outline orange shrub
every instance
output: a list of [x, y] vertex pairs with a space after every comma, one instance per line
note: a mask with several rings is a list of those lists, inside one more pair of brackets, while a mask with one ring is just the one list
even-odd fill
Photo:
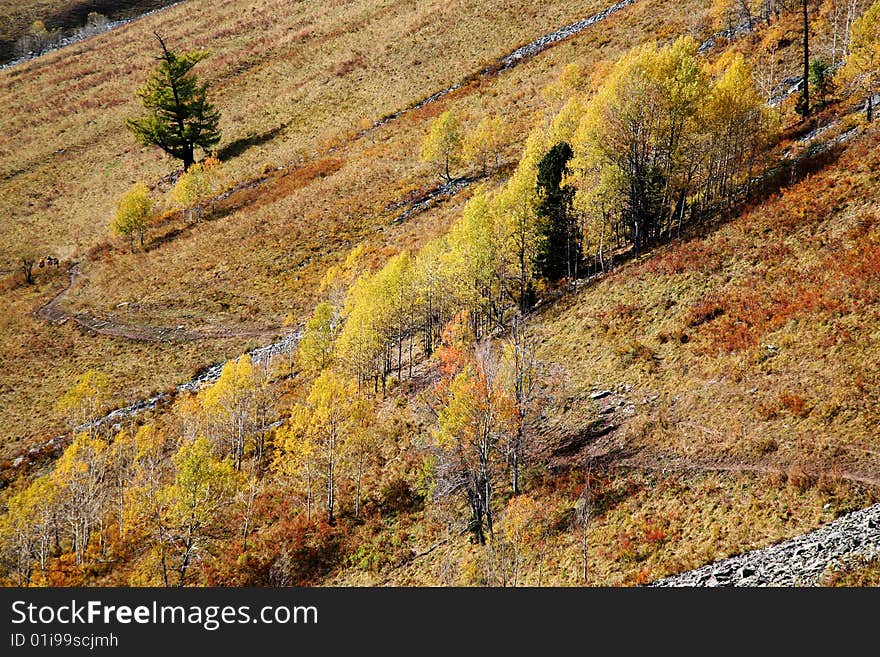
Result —
[[808, 416], [811, 410], [802, 396], [796, 394], [782, 393], [779, 397], [780, 406], [788, 411], [797, 418], [804, 418]]

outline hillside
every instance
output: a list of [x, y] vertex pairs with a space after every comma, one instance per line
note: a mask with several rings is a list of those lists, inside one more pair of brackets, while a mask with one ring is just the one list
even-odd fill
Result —
[[[209, 17], [175, 8], [72, 47], [77, 56], [60, 72], [49, 75], [60, 51], [0, 74], [1, 103], [17, 118], [7, 124], [6, 154], [0, 153], [2, 211], [12, 219], [2, 226], [0, 261], [9, 273], [15, 270], [21, 248], [54, 253], [68, 264], [78, 260], [83, 277], [62, 302], [70, 311], [147, 326], [278, 330], [288, 313], [303, 321], [322, 270], [360, 240], [375, 239], [375, 246], [417, 244], [447, 224], [460, 199], [379, 233], [393, 217], [384, 208], [405, 198], [409, 192], [438, 184], [431, 167], [418, 162], [418, 142], [438, 107], [430, 106], [379, 128], [363, 139], [347, 140], [371, 120], [399, 110], [480, 69], [484, 61], [507, 54], [517, 45], [591, 12], [578, 5], [557, 5], [537, 23], [506, 3], [501, 6], [514, 18], [495, 21], [487, 8], [454, 23], [461, 34], [447, 31], [450, 20], [427, 4], [422, 11], [432, 18], [383, 56], [364, 59], [384, 77], [394, 70], [396, 83], [375, 87], [361, 68], [334, 73], [359, 48], [382, 48], [391, 42], [384, 11], [367, 12], [349, 4], [341, 17], [304, 5], [272, 28], [287, 34], [286, 25], [313, 25], [302, 43], [295, 41], [289, 59], [274, 58], [275, 39], [247, 43], [253, 54], [239, 48], [231, 36], [214, 44], [227, 46], [200, 65], [224, 102], [222, 150], [236, 144], [241, 153], [224, 164], [229, 180], [256, 178], [264, 166], [294, 169], [267, 191], [241, 194], [219, 225], [185, 227], [179, 238], [180, 223], [156, 227], [148, 253], [125, 254], [123, 249], [107, 251], [107, 226], [116, 197], [141, 178], [156, 186], [171, 164], [159, 152], [139, 148], [124, 131], [123, 118], [138, 111], [134, 90], [145, 80], [154, 45], [149, 31], [160, 28], [170, 41], [197, 47], [227, 23], [241, 35], [251, 29], [249, 23], [236, 23], [234, 8], [210, 4]], [[247, 339], [205, 340], [184, 349], [141, 346], [102, 338], [85, 340], [67, 324], [57, 328], [31, 318], [32, 309], [58, 291], [61, 281], [38, 280], [40, 289], [17, 289], [4, 296], [5, 347], [14, 366], [0, 374], [7, 414], [1, 447], [62, 427], [51, 403], [83, 372], [98, 366], [110, 376], [119, 405], [188, 379], [195, 370], [243, 352]], [[535, 91], [552, 79], [563, 48], [610, 58], [627, 46], [628, 34], [678, 33], [685, 28], [684, 17], [666, 17], [647, 1], [609, 18], [600, 32], [588, 32], [532, 61], [443, 100], [474, 116], [497, 111], [524, 130], [543, 103]], [[130, 67], [127, 79], [109, 75], [98, 85], [99, 63], [112, 51]], [[26, 91], [49, 85], [65, 98], [66, 106], [44, 104]], [[264, 105], [257, 97], [284, 88], [290, 96]], [[43, 350], [53, 354], [54, 366], [46, 372], [40, 364]], [[437, 51], [462, 52], [447, 68]], [[243, 67], [248, 58], [261, 62], [258, 75]], [[29, 383], [33, 372], [42, 372], [39, 393]], [[68, 117], [71, 127], [54, 122], [52, 112]], [[244, 110], [252, 106], [265, 108], [242, 119]], [[437, 41], [430, 31], [442, 29], [445, 41]], [[264, 15], [276, 15], [271, 2], [263, 7]], [[307, 166], [301, 175], [292, 167], [302, 160]], [[424, 22], [416, 15], [405, 14], [416, 26]], [[322, 45], [321, 49], [306, 47], [309, 38]], [[329, 84], [305, 85], [312, 78]], [[282, 112], [270, 121], [263, 113]], [[517, 152], [515, 140], [506, 157]]]
[[[0, 523], [3, 580], [12, 585], [638, 585], [799, 535], [879, 500], [880, 233], [878, 127], [863, 118], [864, 92], [842, 82], [801, 121], [794, 93], [775, 103], [800, 72], [799, 15], [785, 7], [721, 37], [718, 5], [698, 0], [670, 7], [659, 0], [589, 4], [393, 2], [299, 3], [190, 1], [0, 72], [0, 104], [6, 116], [0, 153], [0, 244], [3, 364], [0, 380], [5, 515]], [[155, 30], [174, 48], [208, 48], [212, 54], [197, 67], [221, 111], [220, 186], [197, 223], [170, 201], [178, 166], [156, 149], [138, 147], [125, 127], [156, 55]], [[446, 186], [422, 144], [446, 119], [459, 122], [466, 141], [493, 124], [492, 168], [463, 156]], [[138, 248], [108, 235], [117, 197], [141, 180], [159, 202]], [[827, 1], [813, 8], [813, 57], [839, 58], [837, 6]], [[590, 16], [582, 30], [509, 65], [503, 58], [520, 46]], [[876, 563], [834, 574], [817, 566], [815, 582], [850, 586], [871, 582]], [[162, 391], [168, 402], [97, 426], [83, 422]], [[293, 332], [299, 349], [265, 361], [237, 356]], [[654, 154], [649, 176], [618, 154], [634, 134]], [[17, 271], [23, 255], [58, 255], [60, 265], [37, 270], [32, 285]], [[193, 394], [172, 390], [214, 363], [228, 364]], [[185, 537], [192, 493], [201, 525]]]

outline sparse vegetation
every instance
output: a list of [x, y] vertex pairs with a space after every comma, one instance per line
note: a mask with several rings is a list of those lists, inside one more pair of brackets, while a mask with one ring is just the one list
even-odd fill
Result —
[[129, 240], [129, 251], [133, 252], [135, 235], [139, 236], [141, 246], [143, 246], [147, 222], [153, 211], [153, 204], [149, 190], [144, 183], [136, 183], [132, 188], [117, 200], [116, 209], [111, 225], [111, 231], [114, 235], [124, 237]]
[[[66, 445], [50, 442], [41, 476], [10, 477], [0, 500], [0, 575], [11, 584], [275, 585], [414, 583], [481, 585], [636, 584], [792, 535], [875, 500], [877, 380], [870, 365], [877, 320], [876, 132], [842, 132], [853, 123], [827, 124], [827, 134], [848, 137], [823, 153], [794, 121], [794, 106], [770, 111], [748, 64], [761, 31], [746, 6], [750, 39], [705, 56], [684, 32], [705, 30], [644, 0], [594, 32], [571, 40], [503, 75], [475, 76], [444, 98], [372, 128], [352, 119], [367, 107], [398, 108], [403, 82], [346, 106], [374, 65], [369, 53], [393, 9], [348, 4], [285, 45], [323, 48], [319, 28], [354, 22], [339, 59], [313, 64], [306, 53], [286, 85], [320, 95], [300, 124], [283, 121], [284, 142], [269, 124], [300, 110], [275, 108], [270, 119], [251, 116], [256, 97], [236, 85], [263, 87], [288, 65], [271, 41], [220, 49], [202, 73], [225, 92], [234, 121], [248, 124], [240, 145], [224, 149], [230, 160], [195, 163], [194, 143], [171, 153], [183, 161], [184, 174], [160, 179], [161, 164], [151, 153], [129, 153], [138, 170], [174, 207], [156, 212], [146, 185], [137, 184], [117, 207], [116, 232], [130, 240], [127, 254], [93, 237], [88, 252], [72, 247], [70, 272], [30, 270], [1, 292], [16, 312], [5, 315], [2, 336], [15, 367], [3, 375], [13, 380], [50, 353], [26, 355], [34, 340], [64, 348], [57, 373], [30, 392], [38, 410], [25, 419], [17, 389], [9, 426], [53, 427], [64, 417], [72, 432]], [[143, 344], [81, 334], [63, 323], [89, 312], [113, 322], [255, 326], [304, 326], [300, 352], [257, 364], [247, 355], [227, 361], [215, 383], [110, 426], [88, 422], [146, 384], [188, 378], [194, 367], [242, 352], [245, 333], [191, 344]], [[421, 213], [397, 214], [435, 189], [438, 169], [447, 184], [497, 174]], [[50, 170], [35, 159], [0, 183], [19, 190]], [[323, 88], [338, 84], [331, 133], [307, 134], [331, 104]], [[413, 78], [409, 60], [419, 49], [387, 55]], [[109, 172], [107, 188], [131, 181], [131, 173]], [[765, 15], [768, 30], [798, 17]], [[32, 337], [12, 339], [20, 326], [37, 326]], [[493, 43], [509, 48], [510, 25]], [[192, 78], [189, 87], [204, 100], [205, 87]], [[189, 52], [183, 76], [202, 58]], [[693, 10], [706, 19], [710, 8], [694, 2]], [[99, 159], [106, 143], [85, 149]]]

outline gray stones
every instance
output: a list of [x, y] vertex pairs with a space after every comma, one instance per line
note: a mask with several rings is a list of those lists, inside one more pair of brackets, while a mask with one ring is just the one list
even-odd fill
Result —
[[768, 547], [748, 552], [654, 582], [651, 586], [666, 587], [729, 586], [817, 586], [827, 572], [867, 559], [880, 558], [880, 503], [842, 516], [821, 528]]
[[638, 0], [623, 0], [605, 10], [589, 17], [563, 27], [534, 41], [519, 48], [501, 59], [502, 70], [512, 67], [525, 58], [533, 56], [541, 52], [554, 43], [565, 39], [579, 33], [620, 10], [632, 4]]
[[[169, 399], [169, 393], [160, 393], [124, 407], [115, 409], [104, 416], [83, 424], [74, 429], [74, 434], [86, 431], [91, 428], [104, 426], [121, 427], [120, 420], [134, 416], [141, 412], [155, 408], [158, 404]], [[295, 349], [302, 335], [302, 331], [294, 331], [285, 335], [277, 341], [248, 352], [255, 365], [270, 366], [272, 359], [283, 355], [290, 356]], [[196, 392], [205, 386], [217, 380], [220, 376], [224, 363], [219, 363], [212, 366], [193, 379], [176, 387], [174, 393], [187, 392]], [[46, 447], [54, 447], [54, 453], [59, 453], [66, 441], [66, 436], [55, 436], [12, 460], [12, 467], [17, 468], [33, 461], [41, 454]], [[280, 420], [272, 424], [269, 428], [280, 426]]]
[[[101, 426], [141, 412], [155, 408], [158, 403], [168, 400], [169, 395], [165, 393], [161, 393], [112, 411], [106, 415], [76, 428], [75, 432], [85, 431], [91, 427]], [[272, 359], [291, 352], [295, 349], [301, 336], [301, 331], [295, 331], [287, 334], [275, 342], [252, 350], [248, 352], [255, 365], [269, 365]], [[191, 380], [177, 386], [174, 392], [196, 392], [205, 386], [216, 381], [220, 376], [224, 363], [216, 363]]]
[[478, 180], [478, 178], [472, 177], [461, 177], [434, 188], [421, 198], [414, 201], [408, 208], [393, 219], [391, 223], [399, 223], [405, 221], [414, 215], [422, 212], [432, 207], [444, 199], [453, 196]]

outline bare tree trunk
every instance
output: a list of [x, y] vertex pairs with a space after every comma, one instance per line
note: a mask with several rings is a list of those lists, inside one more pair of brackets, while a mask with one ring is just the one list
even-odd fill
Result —
[[803, 27], [804, 31], [803, 46], [803, 115], [805, 120], [810, 112], [809, 81], [809, 30], [808, 7], [808, 0], [803, 0]]
[[256, 463], [255, 463], [249, 487], [247, 504], [245, 512], [244, 525], [242, 535], [242, 550], [247, 551], [247, 541], [249, 533], [257, 485], [256, 468]]
[[309, 473], [307, 476], [307, 496], [306, 500], [307, 510], [307, 523], [311, 522], [312, 495], [313, 494], [312, 487], [313, 486], [311, 470], [309, 468]]
[[328, 462], [327, 515], [328, 523], [333, 525], [335, 521], [334, 513], [335, 495], [335, 444], [334, 446], [335, 437], [331, 437], [330, 448]]
[[359, 454], [358, 459], [356, 481], [355, 511], [355, 517], [359, 517], [360, 502], [361, 494], [361, 487], [363, 468], [363, 456]]

